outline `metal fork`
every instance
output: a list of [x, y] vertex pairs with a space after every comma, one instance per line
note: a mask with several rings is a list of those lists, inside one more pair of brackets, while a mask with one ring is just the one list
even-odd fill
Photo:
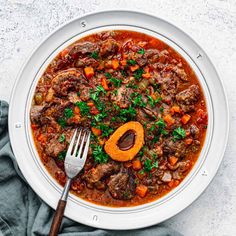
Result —
[[[67, 201], [69, 191], [72, 179], [81, 171], [84, 166], [87, 156], [89, 147], [90, 139], [90, 131], [82, 128], [79, 131], [76, 129], [71, 139], [69, 147], [67, 151], [64, 164], [65, 170], [67, 177], [67, 181], [65, 185], [60, 199], [58, 203], [56, 211], [54, 216], [49, 234], [49, 236], [53, 236], [57, 235], [61, 224], [65, 209]], [[78, 135], [77, 140], [75, 139], [78, 131]]]

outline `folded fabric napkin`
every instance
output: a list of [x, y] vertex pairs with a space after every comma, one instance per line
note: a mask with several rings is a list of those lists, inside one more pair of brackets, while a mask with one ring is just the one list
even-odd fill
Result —
[[[0, 236], [13, 236], [11, 235], [20, 236], [29, 235], [35, 236], [48, 235], [54, 211], [36, 195], [27, 183], [19, 169], [10, 145], [7, 122], [8, 118], [8, 105], [5, 101], [0, 101]], [[160, 225], [155, 226], [138, 230], [126, 231], [109, 231], [86, 226], [75, 222], [64, 217], [59, 236], [92, 235], [98, 236], [103, 235], [135, 235], [139, 236], [143, 235], [168, 236], [180, 236], [181, 234], [173, 230]]]

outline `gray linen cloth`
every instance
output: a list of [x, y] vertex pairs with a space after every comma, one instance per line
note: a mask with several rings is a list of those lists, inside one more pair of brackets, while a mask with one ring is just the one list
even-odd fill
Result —
[[[7, 119], [8, 115], [8, 105], [5, 101], [0, 101], [0, 236], [13, 236], [11, 235], [20, 236], [29, 235], [35, 236], [48, 235], [54, 211], [36, 195], [27, 183], [20, 171], [11, 148], [8, 133]], [[180, 236], [181, 234], [163, 226], [159, 225], [138, 230], [126, 231], [111, 231], [93, 228], [75, 222], [64, 217], [61, 227], [60, 236], [70, 236], [93, 235], [97, 236], [116, 235], [135, 235], [139, 236], [143, 235], [160, 236]]]

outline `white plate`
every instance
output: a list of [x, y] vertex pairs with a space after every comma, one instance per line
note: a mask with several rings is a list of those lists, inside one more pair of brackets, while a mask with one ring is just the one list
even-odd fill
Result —
[[49, 63], [61, 49], [78, 39], [94, 32], [110, 29], [124, 29], [142, 32], [158, 38], [162, 40], [177, 50], [189, 63], [197, 75], [206, 97], [209, 117], [209, 122], [206, 139], [205, 143], [200, 156], [197, 162], [192, 170], [182, 183], [172, 191], [157, 201], [134, 207], [113, 208], [96, 205], [83, 200], [70, 193], [65, 213], [67, 217], [84, 224], [96, 227], [110, 229], [134, 229], [149, 226], [158, 223], [167, 219], [178, 213], [192, 203], [206, 188], [216, 173], [224, 154], [228, 136], [229, 122], [227, 101], [223, 87], [219, 77], [213, 65], [203, 50], [186, 34], [171, 24], [159, 18], [149, 15], [141, 13], [128, 11], [108, 11], [91, 14], [74, 20], [63, 26], [53, 33], [44, 41], [39, 46], [33, 53], [23, 68], [19, 75], [12, 94], [9, 111], [9, 128], [11, 143], [19, 166], [23, 174], [36, 193], [48, 204], [55, 209], [62, 190], [62, 189], [49, 174], [41, 162], [33, 142], [30, 130], [29, 112], [34, 90], [38, 80]]

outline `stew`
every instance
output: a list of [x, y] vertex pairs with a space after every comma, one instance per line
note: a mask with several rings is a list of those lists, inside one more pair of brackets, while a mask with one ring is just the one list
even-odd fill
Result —
[[130, 31], [117, 30], [101, 32], [84, 37], [66, 48], [57, 55], [50, 64], [38, 82], [35, 92], [30, 113], [32, 132], [40, 158], [49, 172], [61, 185], [65, 185], [66, 177], [64, 170], [64, 161], [67, 148], [75, 128], [81, 126], [87, 127], [92, 130], [91, 142], [88, 156], [84, 169], [72, 182], [71, 191], [79, 197], [96, 204], [116, 207], [135, 206], [156, 200], [172, 190], [186, 177], [197, 160], [204, 142], [208, 122], [206, 105], [204, 95], [196, 75], [184, 58], [168, 45], [158, 39], [142, 33]]

